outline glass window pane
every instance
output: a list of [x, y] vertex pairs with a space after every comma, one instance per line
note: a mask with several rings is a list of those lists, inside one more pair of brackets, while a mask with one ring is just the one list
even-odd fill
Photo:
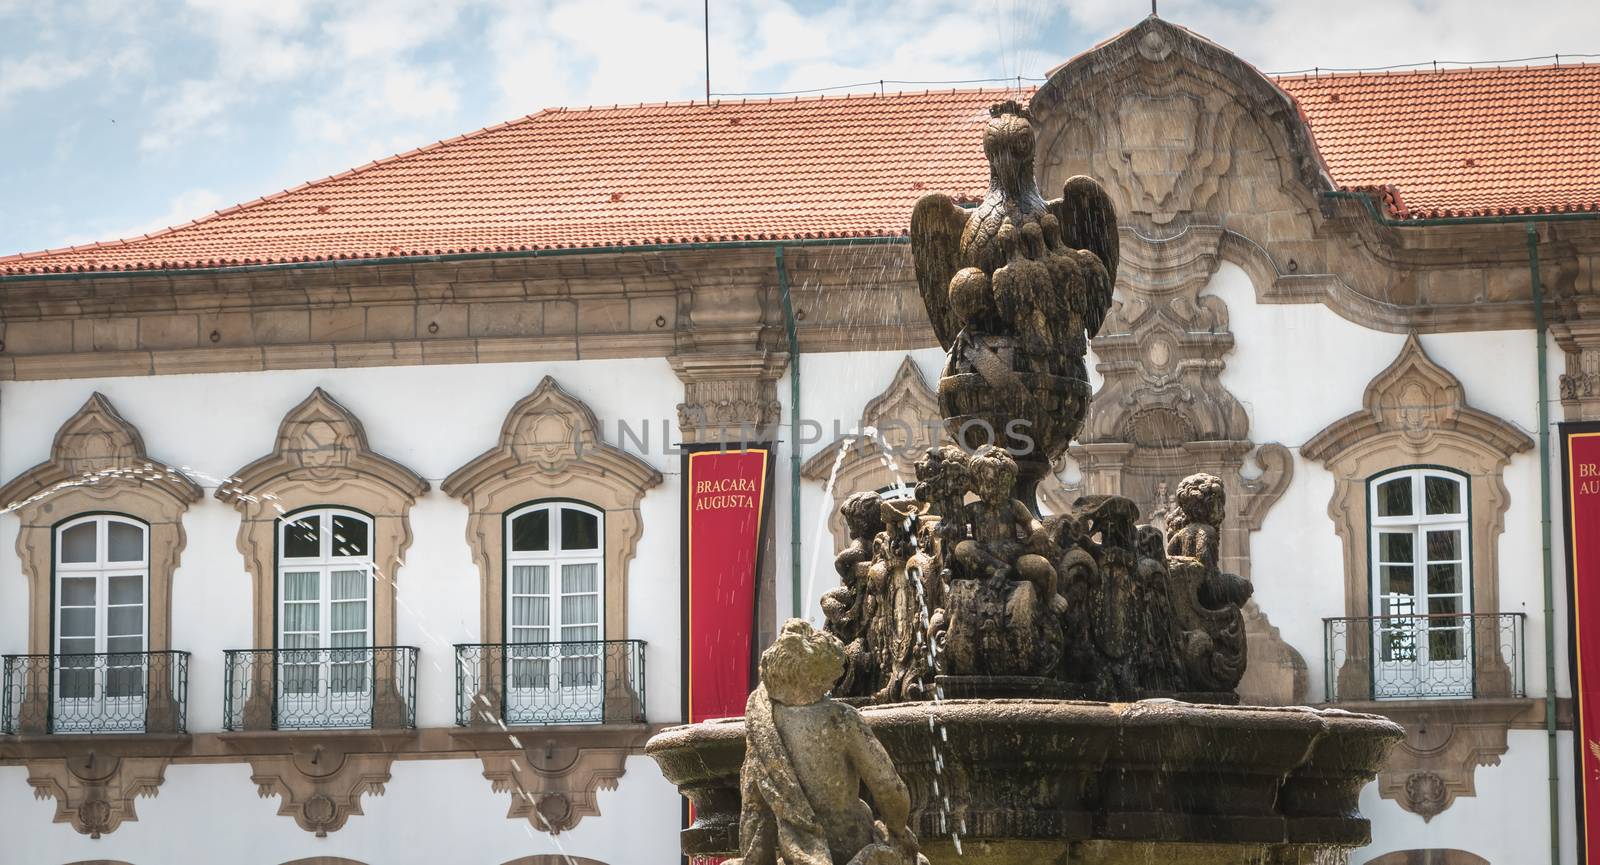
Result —
[[594, 563], [562, 565], [561, 588], [563, 594], [580, 593], [594, 593], [598, 591], [598, 565]]
[[59, 640], [59, 653], [64, 655], [79, 654], [89, 654], [94, 652], [95, 644], [93, 637], [73, 638], [62, 636]]
[[[579, 595], [575, 596], [566, 596], [561, 599], [562, 624], [565, 626], [576, 625], [598, 624], [598, 597], [593, 595]], [[597, 635], [585, 639], [598, 639]], [[564, 634], [563, 639], [567, 638]]]
[[1441, 561], [1455, 561], [1461, 559], [1460, 540], [1460, 530], [1447, 530], [1445, 531], [1428, 531], [1426, 536], [1428, 561], [1432, 562]]
[[584, 550], [597, 549], [599, 544], [598, 517], [587, 512], [571, 508], [563, 508], [561, 520], [561, 550]]
[[[306, 649], [316, 649], [320, 647], [319, 637], [318, 633], [305, 633], [289, 634], [285, 633], [281, 646], [285, 649], [295, 650]], [[310, 653], [296, 653], [287, 660], [302, 662], [308, 659], [303, 655]]]
[[139, 562], [144, 560], [144, 531], [142, 527], [122, 522], [112, 521], [107, 523], [108, 529], [108, 559], [113, 562]]
[[319, 596], [319, 576], [318, 572], [290, 571], [283, 574], [283, 596], [286, 601], [293, 601], [316, 600]]
[[332, 604], [331, 628], [336, 631], [344, 632], [353, 631], [361, 631], [364, 635], [366, 627], [366, 605], [364, 601], [355, 601], [336, 602]]
[[[592, 643], [600, 639], [598, 626], [591, 625], [574, 627], [562, 627], [562, 643]], [[579, 654], [594, 652], [595, 646], [578, 646], [575, 651]]]
[[94, 697], [94, 674], [92, 670], [86, 669], [67, 670], [63, 668], [59, 677], [62, 696], [66, 698], [81, 699]]
[[1461, 483], [1455, 479], [1433, 476], [1427, 476], [1424, 481], [1426, 504], [1426, 513], [1430, 515], [1452, 515], [1462, 513], [1461, 500]]
[[143, 694], [144, 670], [138, 667], [119, 667], [108, 670], [106, 676], [106, 684], [107, 696], [124, 698], [139, 696]]
[[516, 628], [535, 627], [543, 627], [549, 625], [549, 598], [536, 596], [534, 597], [516, 597], [512, 599], [512, 627]]
[[79, 524], [66, 529], [60, 533], [59, 550], [61, 563], [92, 563], [96, 561], [96, 523], [92, 521]]
[[113, 607], [107, 610], [107, 636], [119, 636], [142, 635], [144, 631], [144, 611], [142, 606], [128, 606], [124, 607]]
[[[107, 638], [107, 651], [111, 653], [138, 653], [144, 650], [143, 636], [121, 636]], [[139, 658], [124, 656], [116, 659], [117, 663], [129, 663], [136, 662]]]
[[1442, 629], [1437, 627], [1431, 627], [1428, 632], [1428, 646], [1429, 660], [1434, 662], [1463, 660], [1465, 656], [1463, 634], [1459, 628]]
[[1409, 563], [1413, 562], [1414, 535], [1408, 532], [1403, 533], [1395, 532], [1381, 532], [1379, 536], [1379, 560], [1383, 563]]
[[[330, 635], [330, 644], [332, 648], [365, 648], [367, 644], [366, 632], [362, 630], [336, 633]], [[367, 652], [357, 653], [339, 653], [339, 660], [364, 660]], [[360, 615], [364, 620], [364, 611]]]
[[[293, 603], [284, 605], [283, 614], [283, 629], [286, 635], [291, 632], [318, 632], [320, 619], [318, 605], [314, 603]], [[289, 648], [301, 648], [301, 646], [285, 645]]]
[[126, 575], [109, 577], [109, 603], [115, 605], [143, 604], [143, 580], [142, 576]]
[[61, 592], [59, 603], [63, 607], [93, 606], [96, 601], [96, 580], [92, 577], [78, 577], [74, 578], [62, 578], [61, 583]]
[[64, 637], [92, 637], [95, 633], [95, 610], [91, 608], [81, 608], [79, 609], [62, 609], [60, 616], [60, 634]]
[[548, 567], [541, 565], [519, 565], [513, 567], [513, 594], [548, 594]]
[[321, 556], [319, 518], [315, 515], [289, 522], [284, 529], [282, 555], [287, 558], [315, 558]]
[[1415, 594], [1414, 568], [1409, 565], [1383, 565], [1381, 569], [1382, 581], [1380, 587], [1380, 592], [1386, 595], [1394, 594], [1410, 596]]
[[[1460, 613], [1462, 609], [1462, 599], [1458, 597], [1431, 597], [1428, 604], [1428, 612], [1435, 615]], [[1445, 626], [1459, 624], [1459, 620], [1453, 619], [1438, 620], [1438, 625]]]
[[367, 598], [369, 581], [367, 572], [363, 569], [334, 571], [332, 575], [332, 600], [337, 601], [363, 599]]
[[549, 527], [550, 513], [548, 509], [539, 509], [519, 516], [512, 521], [512, 550], [518, 552], [549, 551]]
[[1377, 491], [1377, 501], [1378, 517], [1409, 516], [1413, 514], [1412, 491], [1412, 478], [1408, 476], [1393, 479], [1380, 484]]
[[1444, 595], [1462, 593], [1461, 568], [1460, 564], [1429, 564], [1428, 569], [1428, 590], [1431, 594]]
[[369, 555], [369, 525], [363, 520], [352, 516], [334, 515], [332, 518], [333, 532], [332, 555], [340, 557], [365, 557]]

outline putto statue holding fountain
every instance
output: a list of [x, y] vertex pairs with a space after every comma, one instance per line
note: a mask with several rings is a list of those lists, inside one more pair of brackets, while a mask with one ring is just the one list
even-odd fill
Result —
[[1045, 201], [1034, 178], [1034, 136], [1027, 110], [1014, 101], [995, 104], [982, 139], [992, 175], [989, 195], [971, 212], [942, 195], [925, 196], [911, 214], [911, 239], [919, 289], [947, 358], [937, 391], [950, 443], [934, 447], [916, 462], [915, 499], [888, 502], [872, 491], [853, 494], [840, 507], [850, 540], [834, 561], [841, 583], [821, 598], [825, 630], [792, 620], [760, 662], [762, 683], [747, 703], [747, 716], [663, 731], [646, 748], [694, 805], [696, 822], [682, 833], [685, 854], [742, 855], [738, 865], [893, 865], [1054, 862], [1106, 865], [1165, 860], [1232, 865], [1310, 865], [1333, 861], [1371, 837], [1357, 801], [1402, 731], [1384, 718], [1304, 709], [1235, 707], [1247, 659], [1242, 606], [1253, 594], [1250, 582], [1220, 569], [1219, 546], [1227, 505], [1219, 478], [1195, 473], [1180, 482], [1165, 530], [1141, 523], [1135, 502], [1120, 496], [1084, 495], [1064, 513], [1041, 514], [1034, 489], [1082, 426], [1090, 401], [1086, 351], [1111, 306], [1119, 258], [1117, 219], [1108, 195], [1093, 178], [1072, 177], [1057, 200]]

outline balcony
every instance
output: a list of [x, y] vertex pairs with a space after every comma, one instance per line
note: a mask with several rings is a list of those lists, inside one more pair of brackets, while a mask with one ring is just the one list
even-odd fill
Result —
[[311, 729], [394, 729], [415, 727], [415, 697], [418, 648], [405, 646], [307, 649], [239, 650], [225, 651], [224, 727], [229, 731]]
[[1526, 697], [1525, 614], [1521, 613], [1401, 615], [1324, 619], [1327, 702], [1336, 703], [1394, 700], [1517, 698]]
[[7, 734], [186, 733], [187, 652], [163, 651], [159, 652], [39, 655], [8, 655], [3, 657], [3, 679], [0, 684], [0, 732]]
[[457, 724], [463, 726], [487, 724], [528, 725], [644, 723], [645, 719], [645, 642], [636, 640], [497, 644], [456, 644]]

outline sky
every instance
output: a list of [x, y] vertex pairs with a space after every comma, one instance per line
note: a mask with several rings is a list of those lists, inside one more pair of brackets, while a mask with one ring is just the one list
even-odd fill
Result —
[[[0, 254], [136, 236], [406, 150], [551, 107], [703, 99], [706, 53], [700, 0], [0, 0]], [[1150, 14], [1147, 0], [710, 0], [710, 71], [714, 93], [801, 90], [887, 80], [927, 82], [1043, 75], [1053, 67]], [[1161, 17], [1198, 31], [1266, 71], [1382, 66], [1438, 60], [1484, 62], [1538, 55], [1600, 53], [1600, 1], [1564, 0], [1159, 0]]]

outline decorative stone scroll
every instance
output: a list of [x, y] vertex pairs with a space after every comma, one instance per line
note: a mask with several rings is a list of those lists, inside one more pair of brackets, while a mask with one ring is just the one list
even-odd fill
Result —
[[136, 821], [135, 800], [141, 797], [155, 797], [164, 779], [164, 771], [170, 761], [168, 757], [119, 757], [88, 750], [65, 757], [27, 760], [28, 781], [38, 799], [52, 798], [57, 802], [53, 821], [70, 823], [76, 831], [97, 839], [114, 831], [125, 821]]
[[[526, 819], [534, 829], [556, 835], [574, 828], [584, 817], [600, 815], [596, 791], [616, 789], [626, 770], [627, 757], [640, 752], [648, 734], [644, 726], [632, 726], [579, 737], [555, 732], [543, 735], [531, 731], [518, 734], [525, 747], [512, 751], [480, 750], [484, 777], [490, 781], [494, 791], [510, 795], [507, 819]], [[493, 741], [503, 744], [505, 734], [499, 734]]]
[[374, 520], [373, 557], [378, 573], [374, 592], [373, 645], [395, 645], [397, 575], [412, 538], [408, 518], [410, 508], [429, 487], [428, 482], [406, 467], [373, 451], [360, 420], [325, 391], [318, 387], [286, 415], [280, 426], [272, 452], [243, 467], [216, 491], [216, 498], [232, 505], [243, 515], [236, 543], [254, 580], [254, 647], [271, 648], [274, 644], [277, 524], [280, 518], [303, 508], [318, 506], [343, 506], [364, 512]]
[[278, 815], [292, 817], [298, 826], [320, 838], [341, 828], [350, 816], [362, 815], [361, 799], [364, 794], [382, 795], [391, 776], [390, 770], [395, 758], [393, 753], [355, 753], [344, 751], [337, 745], [319, 744], [290, 753], [247, 756], [258, 793], [263, 798], [280, 797]]
[[[578, 499], [604, 511], [604, 638], [627, 639], [628, 573], [643, 526], [638, 506], [648, 490], [662, 483], [662, 475], [644, 460], [602, 440], [601, 427], [590, 407], [560, 387], [553, 378], [545, 376], [533, 392], [516, 403], [505, 418], [497, 444], [452, 473], [442, 484], [443, 491], [468, 505], [467, 540], [480, 571], [481, 634], [484, 642], [496, 643], [504, 640], [504, 523], [506, 514], [521, 504], [548, 498]], [[607, 704], [628, 718], [633, 716], [630, 702], [608, 694]], [[490, 695], [476, 705], [500, 706], [499, 695]], [[492, 687], [499, 675], [488, 675], [481, 679]], [[629, 676], [617, 675], [607, 679], [630, 682]]]
[[149, 525], [149, 650], [170, 650], [172, 577], [187, 541], [181, 520], [188, 507], [203, 498], [203, 489], [185, 474], [149, 457], [140, 432], [120, 415], [104, 395], [96, 393], [56, 431], [49, 458], [0, 487], [0, 503], [15, 505], [21, 525], [15, 545], [29, 589], [29, 652], [39, 655], [51, 652], [53, 527], [79, 514], [109, 511], [133, 517]]

